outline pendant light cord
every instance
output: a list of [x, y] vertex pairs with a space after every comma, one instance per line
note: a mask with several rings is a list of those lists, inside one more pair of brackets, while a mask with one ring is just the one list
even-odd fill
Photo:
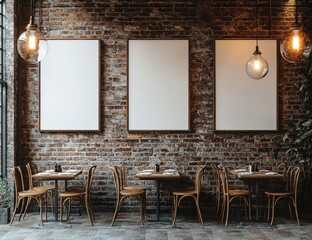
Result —
[[259, 32], [259, 0], [257, 0], [257, 32], [256, 45], [257, 49], [258, 48], [258, 44]]
[[34, 0], [31, 0], [31, 14], [34, 19], [35, 16], [35, 5]]
[[294, 21], [298, 21], [298, 17], [297, 4], [297, 0], [295, 0], [295, 18], [296, 20]]
[[271, 38], [271, 34], [272, 22], [271, 24], [272, 18], [272, 0], [269, 0], [269, 38]]

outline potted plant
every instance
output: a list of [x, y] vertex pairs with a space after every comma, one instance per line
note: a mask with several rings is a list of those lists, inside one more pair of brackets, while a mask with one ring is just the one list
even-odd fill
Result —
[[9, 223], [10, 213], [10, 206], [12, 201], [12, 197], [11, 192], [7, 179], [0, 178], [0, 224], [5, 224]]
[[299, 90], [302, 94], [304, 98], [304, 111], [302, 116], [297, 123], [288, 130], [282, 139], [289, 144], [288, 147], [287, 154], [293, 159], [295, 163], [302, 165], [302, 188], [304, 200], [308, 202], [308, 201], [312, 199], [312, 137], [312, 56], [310, 56], [300, 72], [299, 79], [296, 84]]

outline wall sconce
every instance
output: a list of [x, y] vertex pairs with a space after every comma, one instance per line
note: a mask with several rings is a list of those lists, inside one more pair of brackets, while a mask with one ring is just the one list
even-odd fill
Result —
[[32, 16], [30, 17], [30, 21], [26, 28], [26, 31], [21, 34], [18, 39], [17, 44], [17, 49], [20, 56], [29, 63], [34, 64], [39, 62], [45, 58], [48, 52], [48, 43], [44, 36], [41, 34], [39, 29], [34, 20], [35, 14], [35, 5], [34, 0], [31, 1], [31, 6]]
[[257, 31], [256, 48], [253, 54], [247, 62], [245, 67], [247, 75], [251, 78], [257, 80], [264, 78], [267, 74], [269, 70], [269, 66], [267, 60], [260, 55], [262, 54], [259, 48], [258, 44], [259, 32], [259, 1], [257, 0]]
[[295, 17], [294, 22], [291, 26], [290, 30], [284, 37], [281, 42], [280, 47], [280, 51], [283, 58], [287, 61], [293, 63], [299, 62], [304, 60], [308, 58], [311, 52], [312, 46], [308, 35], [302, 30], [302, 26], [299, 24], [297, 8], [297, 1], [295, 0]]

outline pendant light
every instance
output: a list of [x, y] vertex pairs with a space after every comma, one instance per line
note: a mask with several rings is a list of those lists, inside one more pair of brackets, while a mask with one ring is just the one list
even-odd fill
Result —
[[256, 48], [249, 60], [247, 62], [245, 67], [247, 75], [251, 78], [257, 80], [264, 78], [267, 74], [269, 70], [269, 66], [266, 60], [266, 59], [261, 56], [262, 54], [260, 50], [259, 49], [258, 41], [259, 35], [259, 1], [257, 0], [257, 31]]
[[26, 28], [26, 31], [21, 34], [18, 39], [17, 44], [17, 49], [20, 56], [29, 63], [34, 64], [39, 62], [46, 57], [48, 50], [48, 43], [44, 36], [41, 34], [39, 29], [35, 22], [34, 17], [35, 19], [35, 4], [34, 0], [31, 0], [31, 8], [32, 14], [30, 17], [30, 21]]
[[283, 58], [287, 61], [293, 63], [299, 62], [304, 60], [308, 58], [311, 52], [311, 48], [312, 48], [310, 40], [308, 35], [302, 30], [302, 26], [299, 23], [297, 8], [297, 1], [295, 0], [295, 15], [294, 22], [291, 26], [290, 30], [284, 37], [281, 42], [280, 47], [280, 51]]

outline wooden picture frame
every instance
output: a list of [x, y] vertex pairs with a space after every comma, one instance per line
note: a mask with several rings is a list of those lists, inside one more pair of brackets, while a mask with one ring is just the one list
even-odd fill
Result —
[[145, 40], [128, 40], [128, 71], [127, 94], [128, 132], [152, 132], [156, 131], [173, 132], [180, 132], [190, 131], [189, 70], [189, 40], [159, 40], [147, 39]]
[[87, 131], [96, 132], [100, 131], [100, 41], [95, 39], [89, 40], [67, 39], [48, 39], [49, 51], [47, 57], [40, 62], [40, 118], [39, 127], [41, 132], [68, 132]]
[[277, 63], [277, 40], [267, 40], [263, 39], [259, 40], [259, 48], [263, 56], [267, 61], [269, 65], [269, 72], [265, 77], [259, 80], [253, 80], [246, 74], [245, 67], [246, 63], [251, 56], [255, 49], [256, 39], [221, 39], [215, 41], [215, 80], [214, 84], [215, 88], [214, 95], [214, 131], [278, 131], [278, 92], [277, 88], [278, 84]]

